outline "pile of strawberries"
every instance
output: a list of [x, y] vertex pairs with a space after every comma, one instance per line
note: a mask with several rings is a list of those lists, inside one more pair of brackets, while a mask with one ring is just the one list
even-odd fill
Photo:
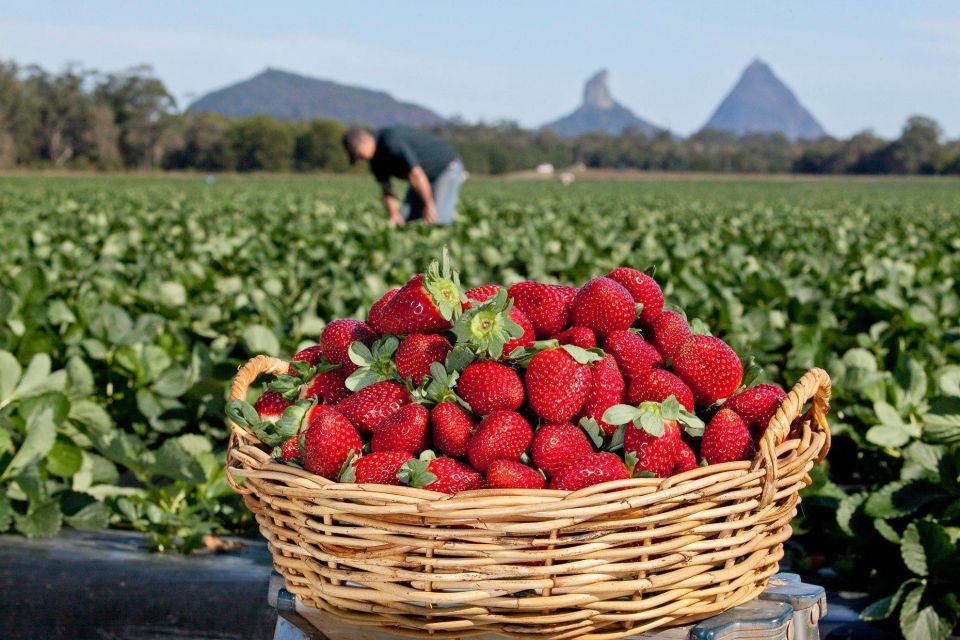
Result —
[[704, 465], [751, 459], [760, 436], [786, 395], [778, 386], [762, 384], [746, 388], [740, 358], [723, 340], [691, 327], [679, 311], [665, 310], [662, 290], [650, 275], [623, 266], [578, 288], [527, 281], [508, 287], [487, 285], [464, 291], [445, 258], [374, 303], [366, 320], [335, 319], [323, 330], [319, 344], [296, 353], [287, 372], [273, 379], [254, 405], [232, 400], [227, 409], [233, 422], [247, 427], [274, 449], [274, 458], [336, 481], [411, 486], [447, 493], [485, 488], [578, 489], [603, 482], [638, 477], [666, 477]]

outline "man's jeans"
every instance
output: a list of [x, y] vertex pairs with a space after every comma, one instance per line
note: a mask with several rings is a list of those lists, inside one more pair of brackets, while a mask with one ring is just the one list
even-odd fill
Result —
[[[453, 223], [459, 189], [463, 181], [464, 167], [459, 159], [450, 163], [444, 171], [430, 184], [436, 206], [437, 223], [443, 225], [449, 225]], [[406, 195], [401, 211], [404, 220], [408, 221], [423, 219], [423, 201], [413, 188], [409, 188]]]

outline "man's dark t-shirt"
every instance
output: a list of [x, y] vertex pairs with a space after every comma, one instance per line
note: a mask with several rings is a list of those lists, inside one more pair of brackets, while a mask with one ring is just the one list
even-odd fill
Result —
[[390, 178], [407, 179], [411, 170], [416, 166], [420, 166], [432, 183], [447, 167], [450, 163], [458, 159], [458, 154], [451, 146], [434, 136], [418, 129], [401, 125], [380, 129], [376, 136], [376, 151], [370, 162], [370, 167], [376, 180], [381, 184], [389, 185]]

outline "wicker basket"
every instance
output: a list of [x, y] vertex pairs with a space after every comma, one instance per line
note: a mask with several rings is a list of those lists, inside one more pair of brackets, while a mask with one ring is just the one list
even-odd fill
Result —
[[[661, 627], [685, 624], [708, 617], [758, 596], [777, 569], [799, 500], [798, 491], [809, 483], [808, 470], [826, 455], [831, 440], [826, 419], [831, 383], [825, 371], [813, 368], [800, 379], [770, 423], [754, 460], [703, 467], [665, 479], [641, 478], [607, 483], [572, 492], [553, 490], [476, 490], [452, 496], [408, 487], [335, 483], [305, 471], [273, 462], [265, 446], [246, 430], [232, 423], [227, 462], [228, 479], [254, 514], [288, 590], [307, 605], [347, 618], [351, 623], [389, 628], [414, 637], [453, 638], [497, 633], [515, 637], [614, 639]], [[285, 372], [287, 362], [262, 355], [242, 366], [234, 380], [230, 398], [245, 398], [249, 385], [261, 374]]]

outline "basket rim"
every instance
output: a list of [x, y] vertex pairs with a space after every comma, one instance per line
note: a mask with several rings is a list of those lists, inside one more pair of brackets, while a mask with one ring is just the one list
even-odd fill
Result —
[[[248, 453], [258, 451], [260, 455], [251, 470], [270, 470], [276, 473], [302, 477], [323, 490], [327, 488], [389, 494], [430, 502], [460, 498], [472, 498], [501, 496], [557, 499], [564, 501], [622, 489], [648, 486], [658, 488], [657, 494], [691, 481], [706, 480], [722, 472], [738, 471], [755, 472], [762, 469], [760, 506], [764, 506], [774, 499], [778, 474], [778, 449], [787, 441], [795, 422], [807, 415], [812, 429], [824, 435], [824, 441], [815, 459], [815, 464], [824, 459], [830, 449], [831, 435], [826, 416], [830, 408], [831, 382], [829, 375], [825, 370], [815, 367], [808, 370], [794, 385], [769, 423], [758, 445], [757, 453], [752, 461], [742, 461], [703, 466], [665, 478], [633, 478], [596, 484], [574, 491], [555, 489], [504, 489], [486, 488], [448, 494], [413, 487], [367, 483], [341, 483], [289, 465], [280, 465], [267, 455], [266, 446], [250, 430], [226, 418], [230, 429], [225, 468], [227, 482], [235, 492], [244, 495], [252, 493], [233, 476], [244, 477], [251, 455], [244, 456], [248, 461], [238, 460], [241, 449]], [[260, 355], [249, 360], [239, 368], [230, 388], [229, 400], [245, 399], [249, 388], [260, 375], [285, 373], [290, 365], [287, 361], [272, 356]], [[812, 405], [806, 413], [802, 410], [809, 401]]]

